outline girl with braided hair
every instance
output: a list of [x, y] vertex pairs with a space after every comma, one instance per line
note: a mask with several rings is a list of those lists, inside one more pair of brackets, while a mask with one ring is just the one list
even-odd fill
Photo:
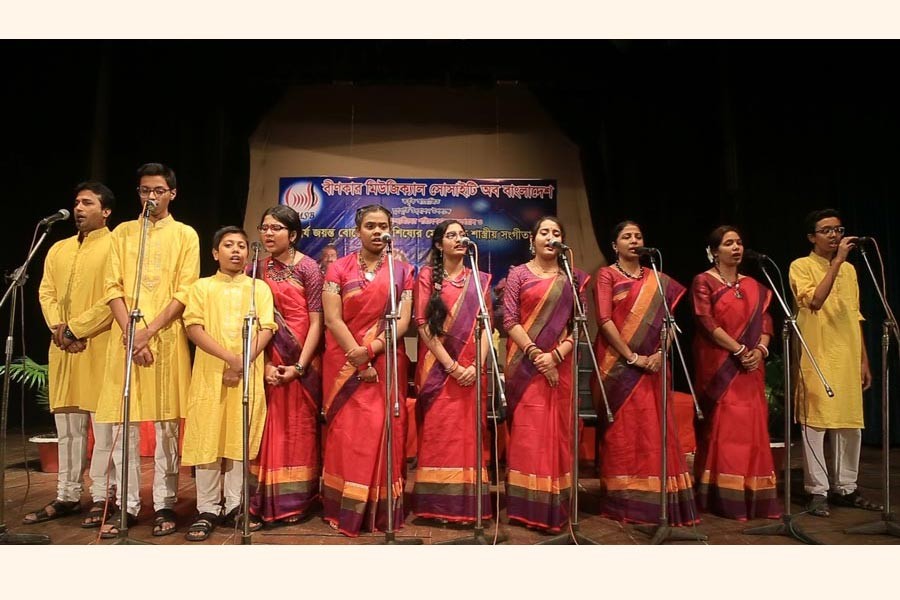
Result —
[[[419, 436], [418, 463], [413, 494], [413, 512], [418, 516], [456, 522], [474, 522], [476, 518], [476, 456], [474, 423], [476, 365], [474, 331], [479, 308], [476, 288], [471, 271], [464, 263], [466, 247], [462, 241], [466, 231], [456, 220], [444, 220], [433, 231], [430, 264], [422, 268], [418, 276], [414, 299], [414, 318], [419, 331], [418, 364], [416, 374], [417, 394], [416, 410]], [[491, 307], [490, 274], [478, 272], [486, 306]], [[483, 374], [482, 428], [486, 431], [487, 379]], [[489, 353], [490, 329], [483, 333], [481, 340], [482, 363]], [[484, 518], [491, 517], [488, 485], [483, 485]], [[482, 481], [487, 481], [487, 469], [481, 468]]]

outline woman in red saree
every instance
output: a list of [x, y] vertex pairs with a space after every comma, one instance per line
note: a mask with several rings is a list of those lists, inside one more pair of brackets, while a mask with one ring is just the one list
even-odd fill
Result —
[[[507, 454], [507, 511], [510, 520], [551, 532], [560, 532], [568, 521], [572, 482], [572, 352], [574, 344], [569, 330], [574, 300], [571, 286], [559, 261], [559, 251], [551, 245], [553, 241], [564, 240], [564, 227], [554, 216], [537, 220], [532, 229], [531, 248], [534, 258], [528, 262], [510, 269], [504, 294], [504, 326], [509, 333], [505, 377], [510, 430]], [[575, 271], [580, 293], [587, 281], [586, 273]]]
[[[598, 270], [595, 288], [595, 307], [600, 330], [596, 338], [595, 349], [614, 422], [606, 425], [601, 442], [601, 514], [615, 520], [639, 523], [658, 523], [660, 514], [661, 438], [661, 377], [659, 372], [661, 365], [660, 333], [664, 322], [664, 310], [653, 271], [641, 267], [636, 249], [644, 245], [640, 227], [631, 220], [616, 225], [613, 234], [613, 249], [617, 257], [616, 263]], [[672, 402], [668, 406], [667, 482], [667, 505], [669, 524], [676, 526], [693, 524], [699, 521], [693, 495], [691, 477], [678, 442]], [[663, 289], [669, 306], [672, 311], [685, 292], [685, 287], [660, 272]], [[594, 404], [600, 408], [602, 399], [594, 384]]]
[[694, 277], [691, 294], [699, 332], [694, 341], [696, 392], [707, 419], [695, 462], [699, 507], [719, 515], [743, 521], [755, 518], [778, 518], [782, 514], [776, 491], [776, 480], [769, 441], [764, 362], [772, 332], [771, 319], [767, 312], [772, 292], [751, 278], [737, 272], [743, 256], [743, 245], [739, 232], [733, 227], [723, 226], [713, 230], [707, 252], [714, 267]]
[[[431, 264], [420, 269], [414, 300], [414, 313], [419, 332], [419, 357], [416, 374], [417, 394], [416, 406], [418, 439], [418, 460], [413, 491], [413, 512], [418, 516], [456, 522], [472, 522], [476, 520], [476, 476], [481, 450], [476, 450], [475, 419], [475, 381], [476, 375], [474, 330], [479, 308], [476, 288], [471, 276], [472, 272], [464, 264], [466, 248], [460, 241], [466, 232], [458, 221], [448, 220], [437, 225], [432, 236]], [[489, 519], [492, 515], [487, 470], [482, 464], [482, 517]], [[478, 272], [486, 306], [491, 307], [490, 274]], [[487, 440], [487, 377], [483, 375], [482, 429]], [[490, 327], [481, 337], [482, 365], [489, 352]]]
[[[391, 410], [392, 458], [391, 490], [385, 490], [387, 469], [385, 451], [385, 383], [386, 371], [385, 316], [390, 308], [390, 289], [386, 247], [381, 236], [391, 231], [391, 216], [388, 210], [378, 205], [369, 205], [358, 210], [356, 216], [357, 233], [362, 243], [361, 249], [335, 261], [328, 267], [323, 291], [326, 331], [326, 345], [324, 361], [324, 402], [326, 429], [323, 474], [324, 519], [334, 528], [349, 536], [358, 536], [361, 531], [385, 530], [387, 523], [387, 492], [394, 497], [393, 529], [402, 528], [404, 520], [403, 502], [405, 454], [405, 410], [401, 409], [397, 418]], [[401, 408], [405, 399], [407, 359], [403, 347], [403, 337], [411, 317], [413, 274], [410, 264], [394, 260], [396, 298], [399, 304], [398, 335], [398, 363]]]
[[277, 330], [266, 351], [265, 380], [267, 415], [258, 458], [251, 464], [250, 471], [256, 481], [251, 486], [250, 512], [255, 519], [255, 529], [261, 526], [260, 521], [292, 523], [299, 521], [310, 509], [319, 497], [318, 419], [321, 405], [321, 362], [320, 353], [323, 327], [321, 302], [322, 278], [315, 260], [294, 250], [302, 232], [301, 222], [296, 210], [280, 204], [265, 211], [259, 227], [262, 241], [270, 256], [257, 262], [257, 273], [273, 292]]

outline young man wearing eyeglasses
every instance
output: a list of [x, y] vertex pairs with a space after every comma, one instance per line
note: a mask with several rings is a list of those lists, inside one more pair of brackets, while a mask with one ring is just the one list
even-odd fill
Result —
[[[834, 397], [828, 396], [817, 373], [805, 353], [801, 352], [795, 407], [797, 420], [802, 427], [805, 490], [812, 496], [807, 511], [816, 516], [829, 517], [829, 504], [881, 511], [883, 507], [861, 496], [857, 484], [863, 419], [862, 392], [871, 386], [871, 374], [861, 329], [862, 316], [859, 310], [859, 291], [856, 270], [846, 261], [857, 240], [854, 236], [844, 237], [845, 230], [837, 210], [825, 209], [810, 213], [806, 219], [807, 237], [813, 247], [809, 256], [797, 259], [791, 264], [789, 276], [797, 307], [797, 322], [814, 358], [834, 393]], [[826, 462], [823, 443], [827, 432], [832, 450], [830, 460]]]
[[[131, 396], [127, 505], [128, 521], [134, 521], [140, 510], [139, 424], [144, 421], [153, 421], [156, 441], [153, 498], [155, 514], [153, 536], [167, 535], [174, 532], [178, 466], [178, 431], [189, 388], [191, 368], [187, 336], [181, 318], [186, 303], [188, 287], [199, 278], [199, 241], [195, 229], [175, 220], [169, 212], [169, 206], [178, 193], [173, 169], [158, 163], [149, 163], [139, 167], [137, 194], [142, 206], [141, 218], [123, 223], [111, 233], [111, 249], [106, 271], [106, 297], [114, 318], [97, 413], [97, 421], [119, 423], [122, 419], [121, 408], [126, 357], [126, 336], [131, 312], [135, 307], [134, 291], [143, 226], [143, 214], [147, 215], [148, 231], [144, 253], [138, 308], [144, 317], [137, 323], [134, 342]], [[121, 427], [116, 427], [116, 445], [113, 456], [118, 481], [122, 482]], [[107, 519], [100, 537], [116, 537], [118, 520]], [[122, 508], [122, 492], [120, 484], [117, 499]]]

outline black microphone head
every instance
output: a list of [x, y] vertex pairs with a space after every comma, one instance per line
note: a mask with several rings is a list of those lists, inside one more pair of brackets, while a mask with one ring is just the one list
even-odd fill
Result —
[[560, 241], [558, 240], [553, 240], [550, 245], [553, 247], [562, 251], [568, 251], [569, 247]]
[[70, 211], [66, 209], [60, 209], [60, 211], [58, 211], [60, 216], [60, 220], [65, 220], [69, 219], [70, 215]]
[[873, 237], [864, 236], [860, 236], [856, 238], [856, 243], [859, 244], [868, 243], [872, 243], [875, 241]]
[[263, 247], [261, 242], [257, 241], [255, 241], [251, 243], [250, 247], [252, 251], [257, 252], [261, 252]]
[[459, 242], [462, 246], [466, 247], [474, 244], [474, 243], [470, 238], [466, 237], [459, 237]]
[[391, 235], [387, 233], [382, 233], [380, 237], [378, 239], [383, 242], [387, 243], [391, 242]]
[[638, 256], [650, 255], [658, 252], [657, 248], [649, 247], [637, 247], [633, 249]]
[[764, 261], [764, 260], [768, 259], [767, 255], [761, 253], [751, 249], [745, 247], [743, 253], [743, 257], [750, 260]]

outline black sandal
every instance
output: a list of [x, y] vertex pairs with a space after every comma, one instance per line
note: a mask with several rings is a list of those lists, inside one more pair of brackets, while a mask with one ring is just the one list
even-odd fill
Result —
[[[119, 535], [120, 516], [117, 511], [114, 515], [107, 515], [106, 523], [104, 525], [109, 524], [109, 528], [104, 531], [101, 527], [100, 538], [103, 539], [110, 539], [117, 538]], [[126, 524], [129, 529], [136, 525], [137, 521], [137, 517], [129, 513], [126, 513]]]
[[857, 489], [849, 494], [842, 495], [838, 493], [832, 493], [830, 499], [831, 503], [837, 506], [856, 508], [872, 511], [883, 511], [883, 505], [872, 502], [861, 495]]
[[815, 494], [812, 497], [807, 506], [807, 513], [814, 516], [823, 517], [830, 517], [830, 512], [827, 497], [824, 495]]
[[[106, 501], [95, 501], [92, 504], [85, 517], [81, 522], [80, 527], [85, 529], [101, 527], [105, 521], [110, 519], [111, 515], [116, 513], [118, 509], [115, 503], [111, 502], [108, 511], [106, 508]], [[106, 510], [106, 519], [104, 519], [104, 513]]]
[[[175, 512], [171, 509], [163, 508], [165, 509], [160, 509], [155, 512], [152, 535], [156, 537], [169, 535], [175, 533], [177, 526]], [[167, 525], [171, 523], [171, 527], [163, 527]]]
[[[231, 528], [243, 528], [243, 515], [239, 513], [240, 507], [238, 506], [228, 513], [225, 517], [222, 525]], [[261, 530], [265, 523], [258, 517], [251, 512], [249, 526], [248, 528], [251, 533]]]
[[[34, 524], [48, 521], [63, 517], [80, 511], [80, 501], [62, 501], [56, 498], [54, 501], [37, 511], [25, 515], [21, 522], [26, 525]], [[53, 512], [46, 510], [51, 508]]]
[[212, 513], [205, 512], [199, 514], [197, 519], [191, 525], [185, 533], [185, 539], [190, 542], [196, 542], [205, 541], [216, 527], [219, 517]]

